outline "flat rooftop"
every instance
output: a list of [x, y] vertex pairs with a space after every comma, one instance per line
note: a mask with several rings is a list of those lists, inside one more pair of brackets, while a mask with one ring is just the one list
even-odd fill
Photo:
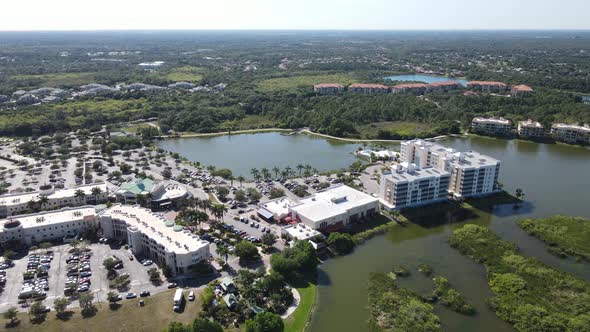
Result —
[[558, 123], [552, 125], [552, 128], [563, 129], [578, 131], [590, 133], [590, 127], [588, 126], [571, 125], [571, 124]]
[[317, 236], [324, 236], [319, 231], [315, 230], [304, 224], [298, 222], [298, 224], [291, 226], [284, 227], [283, 230], [285, 232], [292, 238], [298, 240], [308, 240]]
[[490, 117], [492, 118], [475, 117], [472, 121], [472, 123], [482, 123], [491, 124], [510, 125], [511, 123], [511, 121], [506, 119], [500, 118], [496, 118]]
[[474, 167], [496, 166], [500, 161], [489, 156], [473, 151], [469, 151], [467, 152], [458, 152], [453, 154], [450, 163], [451, 167], [467, 168]]
[[[108, 188], [106, 183], [97, 183], [95, 184], [91, 184], [62, 189], [56, 189], [52, 194], [46, 195], [49, 199], [53, 199], [68, 198], [74, 197], [77, 190], [81, 190], [88, 196], [92, 196], [92, 189], [96, 187], [100, 188], [102, 193], [107, 193]], [[24, 193], [12, 194], [0, 196], [0, 205], [6, 205], [6, 206], [23, 204], [28, 202], [34, 200], [38, 201], [41, 196], [43, 196], [41, 191], [35, 191]]]
[[428, 167], [428, 168], [408, 170], [409, 169], [405, 168], [401, 171], [392, 170], [391, 173], [385, 173], [383, 176], [390, 179], [394, 182], [413, 182], [413, 181], [426, 179], [444, 176], [450, 176], [450, 173], [448, 171], [436, 169], [437, 168]]
[[85, 207], [68, 208], [64, 208], [60, 210], [48, 211], [32, 214], [22, 215], [10, 217], [1, 221], [3, 226], [6, 223], [12, 221], [18, 221], [24, 229], [42, 226], [49, 226], [66, 222], [70, 222], [82, 220], [88, 218], [94, 219], [97, 214], [97, 208], [93, 206], [83, 206]]
[[174, 226], [173, 223], [145, 208], [135, 205], [134, 206], [117, 204], [106, 210], [101, 212], [100, 216], [110, 216], [114, 219], [125, 221], [129, 227], [134, 227], [147, 236], [163, 246], [167, 251], [179, 254], [185, 254], [197, 251], [204, 247], [209, 246], [208, 242], [199, 239], [198, 236], [191, 234], [190, 231], [183, 231], [181, 226]]
[[261, 206], [275, 215], [289, 215], [289, 208], [297, 204], [298, 203], [285, 197], [281, 197], [273, 200], [262, 203]]
[[377, 202], [379, 200], [367, 194], [352, 188], [345, 185], [340, 185], [317, 193], [301, 200], [300, 204], [291, 207], [291, 210], [315, 222], [346, 213], [350, 209], [368, 204]]

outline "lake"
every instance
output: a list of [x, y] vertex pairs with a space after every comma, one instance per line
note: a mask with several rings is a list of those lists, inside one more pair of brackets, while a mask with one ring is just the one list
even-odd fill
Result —
[[467, 84], [467, 80], [462, 79], [458, 79], [447, 77], [436, 76], [428, 75], [415, 74], [413, 75], [400, 75], [384, 77], [385, 80], [397, 81], [410, 82], [420, 82], [429, 84], [432, 83], [452, 81], [459, 83], [464, 86], [468, 85]]
[[199, 162], [204, 165], [214, 165], [219, 168], [229, 168], [235, 176], [241, 175], [249, 179], [251, 168], [264, 168], [272, 169], [275, 165], [282, 169], [288, 166], [292, 168], [299, 164], [308, 164], [320, 171], [334, 170], [347, 167], [357, 160], [353, 153], [361, 144], [329, 140], [309, 135], [286, 135], [275, 132], [265, 133], [226, 135], [191, 138], [168, 139], [158, 142], [159, 147], [171, 151], [176, 152], [194, 162]]
[[[320, 268], [317, 305], [309, 331], [369, 331], [366, 293], [368, 276], [372, 272], [391, 272], [394, 265], [402, 265], [412, 271], [411, 277], [398, 279], [401, 285], [423, 294], [431, 292], [433, 286], [430, 281], [415, 270], [420, 263], [431, 264], [435, 273], [448, 278], [450, 283], [460, 291], [477, 310], [477, 315], [470, 317], [460, 315], [438, 305], [434, 307], [441, 318], [444, 331], [513, 331], [512, 327], [497, 317], [487, 306], [485, 300], [491, 296], [483, 266], [460, 254], [448, 245], [447, 240], [452, 231], [464, 224], [449, 224], [440, 219], [438, 227], [424, 227], [413, 225], [398, 228], [385, 235], [377, 237], [358, 247], [353, 254], [326, 261]], [[544, 217], [556, 214], [567, 214], [590, 218], [590, 189], [590, 149], [563, 145], [550, 145], [514, 140], [491, 139], [475, 137], [445, 139], [440, 143], [461, 150], [475, 150], [502, 160], [500, 179], [507, 191], [512, 193], [519, 187], [525, 191], [527, 204], [515, 212], [511, 205], [497, 209], [491, 214], [482, 213], [479, 218], [467, 222], [488, 226], [504, 239], [518, 244], [523, 254], [536, 257], [551, 266], [563, 269], [590, 281], [590, 264], [561, 259], [548, 253], [543, 243], [529, 236], [514, 223], [517, 219], [528, 217]]]
[[[460, 254], [446, 243], [452, 231], [466, 223], [452, 224], [440, 219], [433, 228], [413, 225], [398, 228], [385, 235], [379, 236], [356, 248], [353, 254], [328, 260], [319, 268], [318, 293], [316, 308], [308, 331], [369, 331], [366, 287], [370, 272], [391, 272], [394, 265], [403, 265], [412, 271], [411, 277], [399, 279], [400, 284], [420, 293], [429, 293], [432, 289], [432, 282], [415, 270], [420, 263], [430, 264], [436, 273], [445, 277], [475, 306], [477, 313], [474, 317], [462, 316], [436, 304], [436, 312], [440, 315], [444, 331], [513, 331], [512, 327], [497, 317], [486, 305], [486, 301], [491, 295], [483, 266]], [[491, 213], [481, 212], [478, 218], [467, 222], [488, 226], [506, 240], [518, 244], [523, 254], [535, 257], [549, 265], [567, 271], [590, 281], [590, 264], [561, 259], [548, 253], [543, 243], [527, 235], [514, 223], [521, 218], [540, 217], [561, 214], [590, 217], [590, 149], [558, 144], [538, 144], [533, 142], [476, 137], [444, 139], [439, 143], [460, 150], [475, 150], [502, 160], [500, 180], [508, 192], [513, 193], [519, 187], [525, 191], [527, 204], [515, 211], [511, 205], [497, 208]], [[294, 166], [299, 163], [307, 163], [321, 170], [344, 168], [356, 160], [352, 154], [361, 144], [335, 142], [312, 136], [303, 135], [287, 136], [275, 132], [199, 138], [175, 139], [158, 142], [161, 148], [177, 152], [193, 161], [229, 168], [237, 175], [249, 176], [250, 168]], [[398, 151], [399, 144], [391, 147]]]

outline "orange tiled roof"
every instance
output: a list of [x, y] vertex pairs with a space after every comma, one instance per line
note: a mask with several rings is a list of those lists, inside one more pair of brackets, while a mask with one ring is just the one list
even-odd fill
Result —
[[516, 85], [518, 86], [513, 86], [512, 89], [517, 91], [528, 92], [533, 92], [533, 90], [530, 86], [524, 85]]

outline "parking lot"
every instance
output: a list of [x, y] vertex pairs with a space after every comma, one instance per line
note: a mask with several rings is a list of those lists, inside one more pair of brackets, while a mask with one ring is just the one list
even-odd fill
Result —
[[[156, 286], [151, 283], [147, 271], [157, 265], [143, 266], [136, 257], [131, 260], [129, 250], [114, 248], [105, 244], [93, 244], [88, 246], [90, 250], [89, 265], [90, 269], [82, 272], [90, 273], [88, 291], [93, 293], [96, 302], [107, 302], [107, 292], [117, 290], [109, 288], [109, 281], [107, 277], [107, 271], [103, 266], [104, 259], [113, 255], [121, 260], [123, 267], [116, 270], [120, 276], [125, 273], [129, 274], [130, 283], [127, 289], [120, 292], [124, 298], [127, 292], [133, 292], [138, 294], [143, 291], [148, 291], [153, 294], [166, 290], [166, 283], [162, 275], [162, 285]], [[53, 255], [48, 272], [46, 298], [43, 302], [46, 306], [52, 307], [54, 298], [65, 297], [64, 292], [68, 278], [68, 265], [66, 261], [71, 255], [70, 250], [73, 246], [67, 245], [61, 245], [49, 248]], [[23, 286], [23, 275], [27, 270], [31, 254], [44, 253], [45, 249], [37, 251], [14, 261], [14, 266], [5, 270], [7, 283], [4, 291], [0, 296], [0, 311], [6, 311], [9, 307], [16, 306], [25, 311], [28, 305], [18, 304], [18, 298]], [[78, 306], [77, 302], [72, 301], [72, 306]], [[86, 265], [83, 261], [79, 260], [82, 266]], [[79, 279], [86, 278], [79, 275]]]

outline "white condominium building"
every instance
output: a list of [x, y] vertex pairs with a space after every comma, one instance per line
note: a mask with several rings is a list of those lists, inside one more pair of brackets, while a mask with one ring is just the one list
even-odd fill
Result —
[[12, 241], [29, 246], [39, 243], [49, 241], [58, 241], [68, 237], [72, 237], [93, 227], [97, 228], [96, 218], [97, 212], [95, 206], [83, 206], [85, 207], [65, 208], [55, 211], [49, 211], [32, 214], [15, 216], [1, 221], [0, 238], [1, 243]]
[[370, 94], [374, 94], [389, 93], [390, 89], [390, 87], [386, 85], [380, 84], [353, 84], [348, 87], [348, 91], [353, 93]]
[[134, 254], [139, 256], [148, 257], [160, 265], [168, 265], [174, 274], [187, 272], [189, 267], [207, 259], [210, 255], [209, 250], [209, 243], [200, 239], [189, 231], [184, 231], [182, 226], [174, 225], [174, 222], [167, 221], [162, 217], [143, 207], [124, 205], [115, 205], [100, 213], [98, 217], [101, 231], [105, 237], [126, 241]]
[[447, 200], [448, 196], [448, 190], [450, 179], [450, 173], [443, 169], [439, 169], [431, 167], [421, 169], [414, 164], [404, 162], [392, 168], [391, 171], [382, 175], [380, 183], [380, 201], [383, 207], [390, 210], [418, 206]]
[[[14, 215], [33, 210], [34, 207], [44, 210], [58, 209], [64, 207], [103, 203], [107, 201], [109, 193], [107, 185], [103, 183], [92, 184], [63, 189], [51, 189], [32, 192], [4, 195], [0, 197], [0, 218]], [[46, 197], [46, 202], [42, 202], [42, 197]]]
[[546, 130], [542, 124], [529, 119], [529, 120], [525, 121], [521, 121], [518, 123], [518, 127], [517, 131], [519, 136], [524, 137], [542, 137], [546, 136]]
[[401, 142], [400, 153], [400, 157], [402, 161], [415, 164], [419, 168], [424, 168], [431, 167], [452, 173], [451, 175], [448, 192], [456, 197], [465, 197], [481, 195], [492, 193], [498, 191], [498, 179], [500, 167], [500, 161], [485, 155], [473, 151], [465, 152], [458, 152], [453, 149], [419, 139]]
[[512, 127], [511, 121], [503, 118], [495, 118], [493, 117], [489, 118], [477, 117], [472, 120], [471, 128], [474, 132], [495, 135], [508, 135], [511, 133]]
[[289, 208], [293, 219], [302, 223], [315, 230], [328, 231], [334, 231], [340, 229], [349, 224], [375, 214], [377, 212], [379, 205], [378, 199], [345, 185], [341, 185], [318, 192], [310, 197], [302, 199], [298, 204], [294, 205]]
[[461, 198], [484, 195], [500, 191], [498, 180], [500, 168], [500, 161], [485, 155], [472, 151], [467, 152], [458, 152], [452, 155], [448, 163], [451, 174], [451, 180], [449, 186], [449, 193], [457, 198]]
[[551, 134], [554, 139], [570, 143], [575, 143], [590, 144], [590, 126], [586, 125], [582, 126], [566, 124], [562, 123], [552, 124], [551, 130]]

